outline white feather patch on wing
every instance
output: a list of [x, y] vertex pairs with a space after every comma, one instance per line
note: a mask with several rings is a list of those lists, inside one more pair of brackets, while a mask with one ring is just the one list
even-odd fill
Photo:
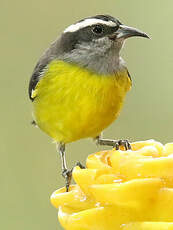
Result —
[[79, 22], [75, 24], [73, 24], [68, 27], [64, 30], [64, 33], [69, 32], [74, 32], [80, 29], [85, 27], [90, 26], [97, 24], [102, 24], [113, 27], [116, 26], [116, 23], [112, 21], [106, 21], [99, 19], [89, 18], [91, 19], [86, 19], [83, 21]]
[[31, 94], [31, 98], [33, 98], [34, 99], [37, 93], [37, 89], [32, 89]]

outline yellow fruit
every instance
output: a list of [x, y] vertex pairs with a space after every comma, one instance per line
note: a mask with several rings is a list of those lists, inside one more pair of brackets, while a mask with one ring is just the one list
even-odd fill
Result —
[[81, 169], [77, 166], [73, 171], [73, 175], [76, 185], [72, 185], [69, 192], [65, 192], [65, 187], [54, 192], [51, 197], [51, 201], [54, 206], [59, 209], [58, 217], [61, 224], [66, 230], [173, 230], [173, 143], [169, 143], [164, 146], [160, 143], [152, 140], [144, 141], [132, 143], [132, 150], [125, 151], [121, 150], [116, 151], [115, 149], [96, 153], [89, 156], [86, 163], [87, 169]]

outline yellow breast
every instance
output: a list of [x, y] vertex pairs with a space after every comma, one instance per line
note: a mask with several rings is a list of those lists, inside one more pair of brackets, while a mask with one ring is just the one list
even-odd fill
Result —
[[114, 121], [118, 115], [122, 105], [125, 94], [131, 88], [131, 81], [128, 76], [126, 69], [114, 75], [98, 75], [77, 66], [56, 60], [51, 62], [48, 67], [46, 72], [37, 85], [35, 90], [31, 96], [35, 98], [33, 103], [34, 107], [34, 115], [37, 123], [40, 128], [55, 140], [66, 143], [87, 137], [96, 137], [104, 129]]

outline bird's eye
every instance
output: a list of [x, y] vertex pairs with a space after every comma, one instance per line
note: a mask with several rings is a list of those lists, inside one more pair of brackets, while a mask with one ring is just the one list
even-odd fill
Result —
[[104, 29], [103, 28], [101, 25], [95, 25], [92, 29], [93, 33], [96, 34], [102, 34]]

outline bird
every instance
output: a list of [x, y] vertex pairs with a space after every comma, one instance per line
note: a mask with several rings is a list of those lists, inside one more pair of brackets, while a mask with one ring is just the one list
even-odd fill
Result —
[[[33, 105], [33, 113], [34, 119], [33, 124], [35, 124], [44, 132], [54, 140], [61, 158], [62, 168], [62, 175], [65, 179], [66, 187], [66, 191], [69, 191], [72, 173], [67, 167], [65, 155], [65, 148], [67, 144], [84, 138], [93, 138], [98, 145], [106, 145], [114, 147], [118, 150], [120, 146], [124, 146], [126, 150], [131, 148], [130, 144], [128, 140], [122, 140], [104, 139], [101, 132], [117, 119], [123, 104], [126, 93], [131, 89], [132, 83], [131, 77], [124, 61], [120, 55], [120, 52], [126, 39], [131, 37], [140, 36], [138, 37], [150, 38], [147, 34], [135, 28], [127, 26], [118, 19], [112, 16], [106, 14], [87, 17], [67, 27], [42, 55], [38, 61], [31, 76], [29, 84], [29, 96]], [[78, 164], [81, 168], [83, 167], [79, 162]]]

